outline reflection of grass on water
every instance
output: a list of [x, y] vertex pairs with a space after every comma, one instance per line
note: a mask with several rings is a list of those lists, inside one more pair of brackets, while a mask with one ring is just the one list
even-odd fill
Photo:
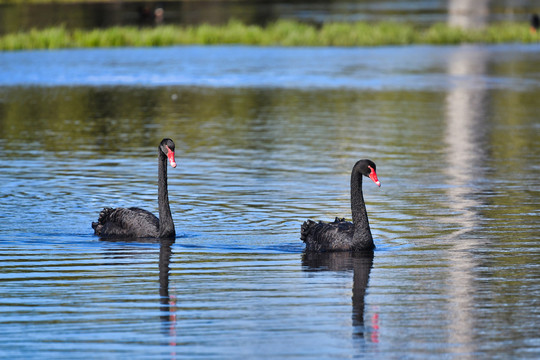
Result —
[[531, 33], [527, 23], [499, 23], [490, 25], [486, 28], [475, 30], [454, 28], [442, 23], [435, 24], [426, 29], [409, 24], [384, 22], [376, 23], [357, 22], [353, 23], [327, 23], [320, 27], [293, 21], [278, 21], [267, 26], [245, 25], [237, 21], [232, 21], [223, 26], [204, 25], [183, 27], [179, 26], [162, 26], [151, 28], [123, 27], [89, 30], [68, 30], [64, 27], [59, 27], [8, 34], [0, 37], [0, 50], [41, 49], [84, 47], [151, 46], [185, 45], [196, 44], [208, 45], [217, 44], [238, 44], [268, 46], [272, 45], [287, 46], [368, 46], [391, 45], [424, 44], [496, 43], [520, 42], [524, 43], [537, 42], [540, 35]]

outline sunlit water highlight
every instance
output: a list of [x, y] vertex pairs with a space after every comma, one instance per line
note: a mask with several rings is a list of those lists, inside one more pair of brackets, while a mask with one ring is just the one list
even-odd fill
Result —
[[[539, 127], [537, 117], [539, 47], [508, 45], [503, 46], [425, 47], [365, 49], [295, 49], [235, 47], [83, 50], [0, 53], [0, 113], [0, 294], [0, 350], [9, 358], [181, 358], [222, 359], [253, 358], [537, 358], [540, 351], [538, 296], [540, 292], [538, 229]], [[169, 193], [178, 236], [174, 244], [110, 242], [94, 238], [90, 226], [103, 206], [141, 206], [156, 213], [156, 146], [164, 135], [176, 140], [178, 168], [169, 170]], [[330, 220], [335, 216], [349, 217], [349, 174], [354, 161], [367, 156], [376, 162], [382, 188], [365, 181], [364, 192], [377, 249], [373, 258], [346, 254], [306, 256], [299, 238], [299, 225], [307, 218]]]

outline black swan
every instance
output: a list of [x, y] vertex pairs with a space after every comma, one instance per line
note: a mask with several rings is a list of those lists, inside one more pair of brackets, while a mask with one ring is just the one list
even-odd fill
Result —
[[174, 156], [175, 144], [171, 139], [164, 138], [158, 147], [158, 197], [159, 219], [149, 211], [135, 207], [127, 208], [105, 208], [101, 211], [98, 221], [91, 224], [95, 234], [103, 238], [156, 238], [163, 239], [175, 238], [175, 230], [170, 208], [169, 204], [167, 184], [167, 159], [172, 167], [175, 168], [176, 164]]
[[540, 28], [540, 17], [536, 13], [532, 15], [530, 21], [530, 31], [533, 35], [537, 33], [539, 28]]
[[376, 173], [376, 165], [370, 160], [364, 159], [358, 161], [353, 167], [351, 175], [351, 199], [352, 223], [336, 217], [335, 221], [331, 223], [317, 222], [308, 220], [301, 225], [301, 239], [306, 245], [306, 251], [320, 252], [345, 251], [360, 251], [373, 250], [375, 247], [370, 229], [362, 191], [362, 176], [368, 177], [380, 187], [381, 185]]

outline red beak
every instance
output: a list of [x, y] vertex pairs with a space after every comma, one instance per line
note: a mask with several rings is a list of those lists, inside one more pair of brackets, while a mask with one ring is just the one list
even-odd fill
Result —
[[375, 170], [370, 166], [369, 167], [371, 171], [369, 177], [379, 188], [381, 185], [380, 181], [379, 181]]
[[171, 166], [174, 168], [177, 166], [175, 161], [174, 152], [175, 151], [173, 151], [167, 147], [168, 152], [167, 156]]

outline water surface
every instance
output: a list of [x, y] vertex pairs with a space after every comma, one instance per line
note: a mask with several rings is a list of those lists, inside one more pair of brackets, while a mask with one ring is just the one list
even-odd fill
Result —
[[[498, 46], [427, 47], [359, 49], [208, 47], [78, 50], [0, 53], [0, 103], [0, 349], [9, 358], [181, 358], [222, 359], [253, 358], [413, 358], [536, 359], [540, 353], [539, 272], [539, 130], [537, 101], [540, 95], [537, 46], [504, 45]], [[365, 181], [364, 192], [377, 249], [372, 257], [347, 254], [304, 255], [298, 228], [306, 218], [330, 220], [337, 216], [349, 217], [349, 174], [355, 160], [367, 157], [375, 161], [382, 188]], [[140, 206], [156, 213], [156, 146], [164, 135], [176, 140], [178, 168], [169, 170], [169, 194], [178, 237], [174, 243], [103, 241], [93, 236], [91, 226], [103, 206]]]

